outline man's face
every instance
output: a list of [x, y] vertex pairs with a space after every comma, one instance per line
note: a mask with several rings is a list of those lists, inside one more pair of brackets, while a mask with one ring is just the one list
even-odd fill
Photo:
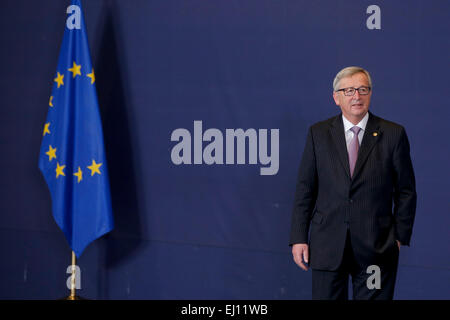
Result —
[[[360, 95], [358, 91], [356, 90], [353, 96], [345, 96], [343, 91], [334, 92], [333, 95], [336, 105], [340, 106], [343, 114], [347, 119], [353, 122], [358, 123], [365, 115], [368, 111], [370, 103], [371, 95], [371, 90], [368, 95]], [[359, 88], [362, 86], [369, 87], [368, 77], [363, 73], [357, 73], [349, 77], [343, 78], [340, 81], [338, 89], [349, 88], [347, 87]]]

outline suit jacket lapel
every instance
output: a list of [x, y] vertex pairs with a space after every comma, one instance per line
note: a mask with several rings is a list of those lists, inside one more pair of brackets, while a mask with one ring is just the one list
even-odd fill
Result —
[[341, 163], [347, 175], [350, 180], [350, 173], [348, 155], [346, 143], [345, 139], [345, 135], [342, 117], [342, 113], [341, 115], [336, 116], [334, 120], [332, 121], [330, 129], [330, 133], [336, 147], [337, 153]]
[[369, 112], [369, 117], [364, 133], [363, 139], [358, 153], [358, 157], [356, 162], [354, 171], [352, 179], [356, 179], [355, 178], [361, 170], [368, 156], [375, 145], [379, 140], [382, 132], [379, 130], [379, 126], [378, 119], [373, 114]]

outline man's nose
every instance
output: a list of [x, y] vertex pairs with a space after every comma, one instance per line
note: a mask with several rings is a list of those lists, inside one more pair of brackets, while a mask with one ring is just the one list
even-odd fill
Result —
[[354, 97], [354, 98], [359, 99], [360, 97], [359, 91], [357, 90], [355, 90]]

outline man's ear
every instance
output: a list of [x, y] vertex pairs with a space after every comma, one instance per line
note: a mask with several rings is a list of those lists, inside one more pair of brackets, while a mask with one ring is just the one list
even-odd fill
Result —
[[335, 102], [336, 105], [339, 106], [338, 93], [338, 92], [333, 91], [333, 98]]

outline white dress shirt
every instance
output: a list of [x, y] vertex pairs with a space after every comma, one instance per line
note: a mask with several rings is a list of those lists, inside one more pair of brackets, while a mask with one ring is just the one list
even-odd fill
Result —
[[[345, 118], [346, 117], [342, 114], [343, 123], [344, 127], [347, 149], [348, 151], [349, 144], [352, 139], [354, 135], [353, 131], [350, 130], [351, 128], [355, 126], [355, 125]], [[361, 129], [358, 134], [359, 145], [360, 144], [361, 145], [364, 133], [367, 123], [369, 115], [368, 111], [365, 116], [363, 118], [356, 126], [360, 127]]]

